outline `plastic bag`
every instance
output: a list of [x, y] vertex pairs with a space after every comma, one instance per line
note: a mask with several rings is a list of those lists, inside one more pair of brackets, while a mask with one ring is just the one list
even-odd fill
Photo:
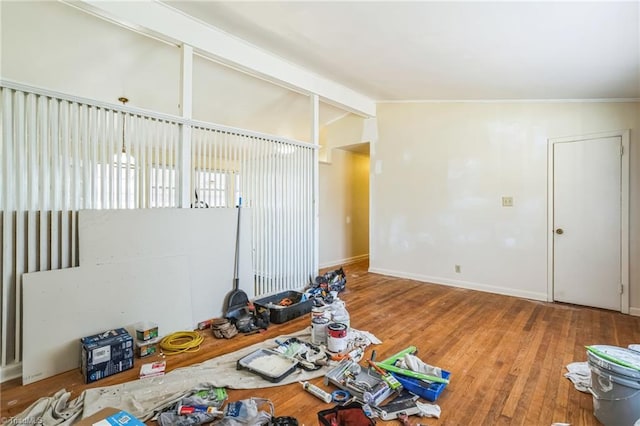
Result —
[[[224, 417], [214, 425], [229, 426], [262, 425], [267, 425], [273, 416], [274, 412], [274, 407], [270, 400], [261, 398], [252, 398], [228, 403], [224, 409]], [[259, 410], [259, 407], [265, 404], [269, 406], [269, 412]]]
[[193, 394], [181, 399], [178, 403], [174, 404], [165, 411], [159, 414], [157, 421], [160, 426], [194, 426], [209, 423], [220, 417], [220, 413], [200, 412], [196, 412], [185, 415], [177, 414], [177, 406], [205, 406], [219, 409], [224, 403], [227, 398], [227, 394], [225, 388], [203, 388], [201, 389], [196, 389]]

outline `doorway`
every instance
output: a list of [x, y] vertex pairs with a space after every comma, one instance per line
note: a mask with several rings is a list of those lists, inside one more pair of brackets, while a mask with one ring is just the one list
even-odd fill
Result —
[[629, 130], [553, 139], [549, 139], [548, 186], [548, 254], [548, 300], [601, 308], [629, 313], [628, 271], [629, 267], [628, 251], [629, 243]]
[[328, 157], [329, 161], [320, 163], [319, 176], [319, 267], [324, 268], [349, 264], [369, 259], [369, 195], [370, 191], [369, 166], [370, 161], [369, 152], [369, 142], [332, 147]]

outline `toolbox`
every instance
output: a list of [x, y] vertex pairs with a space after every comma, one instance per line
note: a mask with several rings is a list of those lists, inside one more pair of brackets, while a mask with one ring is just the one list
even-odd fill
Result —
[[280, 324], [291, 320], [311, 312], [313, 302], [311, 299], [303, 300], [303, 293], [292, 291], [287, 291], [279, 293], [253, 301], [256, 308], [260, 307], [268, 309], [270, 313], [269, 316], [271, 323]]

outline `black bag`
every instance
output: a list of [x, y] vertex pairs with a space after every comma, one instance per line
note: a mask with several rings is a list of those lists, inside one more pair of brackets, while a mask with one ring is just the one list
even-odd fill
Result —
[[332, 408], [318, 412], [318, 420], [320, 426], [370, 426], [375, 425], [375, 421], [365, 415], [361, 404], [357, 402], [353, 402], [344, 406], [338, 405]]

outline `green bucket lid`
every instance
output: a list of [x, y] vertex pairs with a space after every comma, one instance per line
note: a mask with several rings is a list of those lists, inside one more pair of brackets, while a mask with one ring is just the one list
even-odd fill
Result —
[[640, 370], [640, 353], [629, 349], [615, 346], [605, 345], [592, 345], [590, 346], [586, 346], [587, 351], [596, 356], [613, 364], [632, 370], [631, 375], [636, 376]]

